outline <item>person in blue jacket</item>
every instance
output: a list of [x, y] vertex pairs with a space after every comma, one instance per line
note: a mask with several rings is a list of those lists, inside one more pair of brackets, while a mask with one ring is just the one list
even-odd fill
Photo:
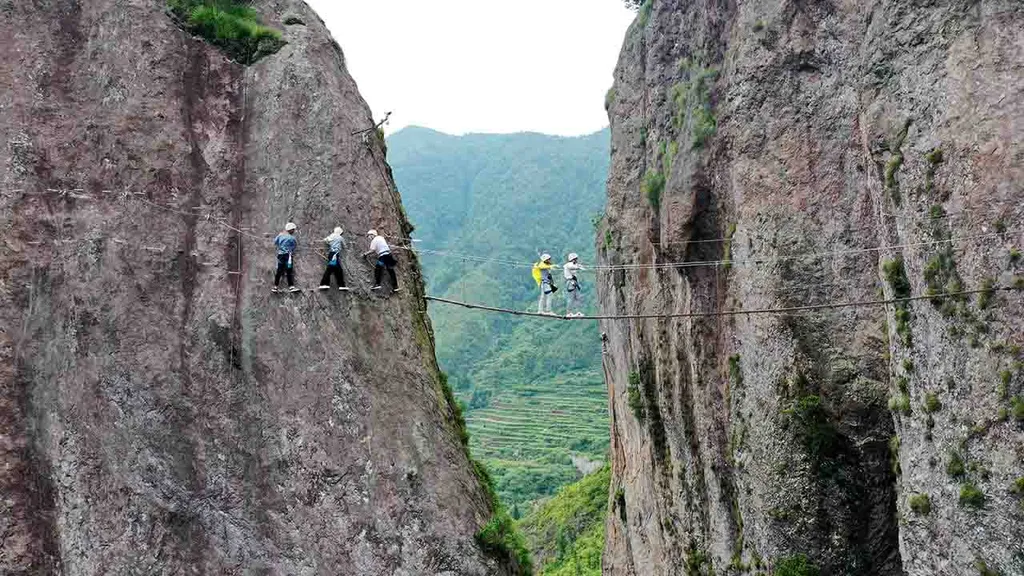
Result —
[[274, 242], [277, 252], [277, 265], [272, 292], [276, 293], [279, 291], [278, 287], [281, 277], [285, 276], [287, 280], [289, 292], [296, 292], [301, 291], [294, 284], [293, 258], [297, 245], [297, 241], [295, 234], [297, 227], [294, 223], [288, 222], [285, 227], [284, 231], [277, 235]]

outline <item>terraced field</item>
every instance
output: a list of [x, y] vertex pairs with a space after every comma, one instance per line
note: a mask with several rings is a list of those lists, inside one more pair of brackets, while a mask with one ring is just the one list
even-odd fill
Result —
[[[608, 448], [608, 417], [605, 386], [599, 375], [590, 370], [560, 375], [540, 385], [528, 384], [493, 391], [488, 407], [467, 411], [467, 421], [471, 436], [471, 448], [475, 457], [485, 462], [495, 478], [499, 493], [510, 506], [524, 505], [535, 498], [552, 494], [558, 487], [579, 478], [587, 462], [604, 462]], [[461, 399], [468, 404], [470, 398], [464, 394]]]

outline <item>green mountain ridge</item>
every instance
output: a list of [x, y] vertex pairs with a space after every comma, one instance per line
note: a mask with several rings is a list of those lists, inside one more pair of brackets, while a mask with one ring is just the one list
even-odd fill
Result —
[[[578, 252], [584, 265], [594, 260], [593, 218], [603, 212], [609, 152], [608, 129], [581, 137], [550, 136], [534, 133], [449, 135], [422, 127], [408, 127], [388, 137], [388, 156], [409, 217], [416, 226], [417, 247], [430, 295], [520, 310], [535, 308], [538, 290], [528, 267], [542, 251], [550, 252], [560, 264], [569, 252]], [[498, 493], [510, 508], [524, 506], [581, 477], [571, 457], [604, 461], [608, 445], [607, 398], [600, 367], [600, 345], [596, 322], [561, 322], [504, 315], [434, 303], [429, 307], [437, 343], [437, 357], [466, 409], [472, 452], [492, 470]], [[582, 275], [585, 309], [595, 310], [592, 275]], [[556, 294], [555, 311], [564, 311], [564, 290]]]

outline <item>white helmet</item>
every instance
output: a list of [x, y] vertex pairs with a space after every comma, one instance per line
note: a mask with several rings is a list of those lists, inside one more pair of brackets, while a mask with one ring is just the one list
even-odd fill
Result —
[[541, 257], [541, 261], [543, 262], [551, 259], [551, 255], [546, 253], [543, 253]]
[[570, 262], [573, 261], [578, 260], [578, 254], [576, 253], [570, 253], [567, 258]]
[[340, 227], [335, 227], [334, 230], [334, 234], [339, 235], [339, 236], [343, 234], [343, 229]]
[[285, 226], [285, 230], [288, 231], [293, 231], [297, 229], [297, 228], [296, 224], [292, 222], [288, 222]]
[[375, 229], [371, 229], [367, 232], [367, 236], [374, 236], [374, 237], [378, 235], [377, 231]]

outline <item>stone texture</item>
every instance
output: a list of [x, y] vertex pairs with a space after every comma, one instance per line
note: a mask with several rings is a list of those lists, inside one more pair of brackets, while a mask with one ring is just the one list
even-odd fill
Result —
[[[0, 220], [5, 231], [0, 250], [0, 574], [507, 574], [511, 570], [480, 552], [473, 535], [490, 517], [490, 501], [472, 471], [439, 382], [418, 264], [412, 255], [400, 252], [399, 276], [407, 291], [390, 296], [369, 293], [371, 266], [359, 258], [368, 227], [402, 238], [409, 232], [380, 142], [351, 135], [374, 124], [337, 47], [316, 15], [300, 0], [258, 1], [255, 7], [289, 42], [281, 51], [245, 68], [175, 27], [159, 1], [44, 0], [0, 3]], [[270, 240], [288, 219], [298, 222], [303, 245], [295, 263], [300, 285], [314, 287], [323, 265], [313, 248], [336, 224], [345, 227], [351, 246], [344, 265], [354, 292], [270, 296], [274, 259]], [[307, 24], [283, 26], [285, 15]]]
[[[883, 271], [884, 262], [902, 257], [913, 295], [963, 286], [1020, 285], [1024, 264], [1010, 254], [1024, 245], [1024, 7], [1018, 2], [652, 0], [628, 32], [608, 100], [613, 142], [606, 225], [597, 235], [600, 263], [626, 267], [602, 272], [598, 288], [604, 314], [710, 313], [868, 300], [895, 294]], [[604, 366], [610, 394], [613, 474], [603, 571], [610, 575], [732, 574], [767, 572], [788, 556], [804, 554], [826, 574], [978, 574], [977, 561], [1004, 574], [1024, 574], [1024, 506], [1009, 486], [1024, 473], [1024, 425], [1005, 412], [1023, 387], [1021, 292], [998, 292], [986, 308], [976, 295], [943, 306], [920, 300], [909, 304], [910, 320], [898, 321], [894, 306], [836, 308], [807, 313], [607, 321]], [[958, 503], [961, 486], [970, 481], [985, 493], [985, 507], [976, 510]], [[645, 193], [645, 175], [661, 172], [667, 182], [656, 204]], [[930, 495], [931, 514], [912, 512], [907, 499], [918, 492]], [[948, 476], [945, 466], [955, 451], [967, 461], [964, 478]], [[905, 387], [912, 412], [892, 413], [886, 404]], [[729, 264], [637, 268], [662, 263], [723, 261]], [[923, 406], [929, 393], [942, 403], [930, 414]], [[936, 267], [937, 255], [952, 246], [952, 257]]]

